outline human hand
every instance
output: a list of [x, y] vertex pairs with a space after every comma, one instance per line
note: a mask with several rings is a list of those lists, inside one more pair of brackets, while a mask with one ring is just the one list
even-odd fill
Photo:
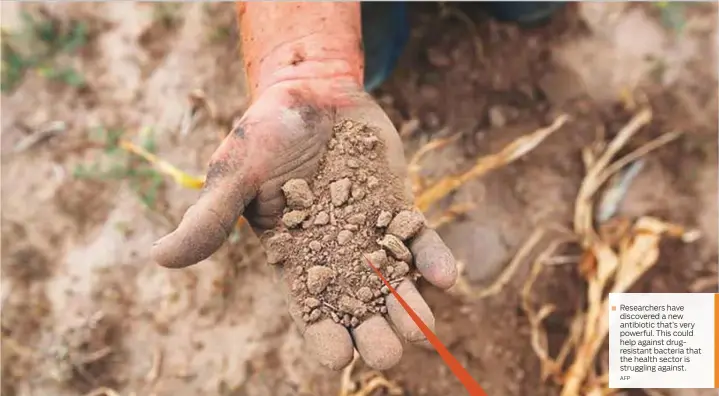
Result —
[[[190, 207], [175, 231], [158, 241], [153, 247], [152, 254], [155, 261], [166, 267], [181, 268], [194, 264], [208, 257], [220, 247], [233, 229], [240, 215], [244, 215], [257, 234], [274, 227], [282, 215], [285, 203], [281, 187], [286, 181], [297, 178], [312, 180], [330, 137], [335, 120], [348, 119], [371, 126], [383, 140], [391, 173], [406, 181], [405, 161], [401, 141], [395, 129], [383, 111], [368, 95], [352, 84], [317, 86], [318, 84], [286, 83], [267, 89], [258, 98], [212, 156], [204, 189], [197, 203]], [[324, 365], [337, 370], [345, 366], [352, 360], [354, 345], [368, 365], [377, 369], [386, 369], [399, 362], [402, 352], [400, 337], [411, 343], [425, 343], [425, 337], [393, 296], [387, 296], [388, 317], [394, 326], [394, 331], [386, 319], [379, 315], [368, 319], [350, 332], [343, 326], [328, 319], [305, 327], [296, 301], [289, 301], [291, 315], [304, 335], [308, 346]], [[408, 244], [418, 271], [431, 283], [443, 289], [453, 286], [456, 276], [455, 260], [435, 231], [425, 227]], [[396, 289], [430, 328], [435, 324], [433, 314], [411, 281], [406, 280]], [[406, 201], [412, 203], [411, 191], [406, 188]], [[326, 100], [329, 91], [335, 92], [333, 101]]]

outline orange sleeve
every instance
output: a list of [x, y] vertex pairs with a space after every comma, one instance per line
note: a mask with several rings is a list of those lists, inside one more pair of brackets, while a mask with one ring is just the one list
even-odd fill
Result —
[[237, 14], [240, 30], [243, 58], [251, 95], [253, 99], [266, 88], [279, 82], [292, 80], [333, 79], [347, 80], [361, 87], [363, 82], [364, 61], [362, 47], [360, 2], [237, 2]]

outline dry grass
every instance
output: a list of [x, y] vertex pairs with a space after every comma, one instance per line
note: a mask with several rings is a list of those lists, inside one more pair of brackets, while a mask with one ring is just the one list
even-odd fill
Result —
[[[652, 115], [650, 109], [643, 109], [607, 144], [598, 142], [583, 152], [587, 171], [575, 202], [574, 225], [575, 240], [557, 239], [535, 261], [529, 278], [525, 284], [522, 296], [524, 309], [527, 313], [532, 331], [532, 346], [541, 363], [543, 379], [551, 378], [562, 387], [561, 396], [596, 395], [609, 395], [617, 392], [607, 388], [608, 378], [606, 368], [597, 369], [598, 354], [608, 335], [608, 293], [624, 293], [648, 270], [655, 265], [659, 257], [659, 244], [664, 236], [680, 238], [685, 242], [691, 242], [697, 239], [698, 233], [653, 217], [641, 217], [633, 222], [626, 219], [615, 219], [598, 225], [594, 208], [599, 204], [597, 194], [612, 175], [649, 152], [675, 139], [679, 134], [671, 133], [660, 137], [619, 159], [613, 159], [616, 155], [640, 129], [651, 121]], [[548, 353], [546, 332], [541, 323], [553, 310], [553, 304], [538, 304], [532, 301], [532, 286], [556, 249], [564, 243], [578, 243], [584, 252], [577, 265], [587, 284], [586, 294], [587, 306], [574, 315], [569, 335], [554, 359]]]
[[356, 350], [354, 357], [351, 363], [343, 371], [341, 379], [341, 383], [339, 396], [370, 396], [376, 393], [374, 391], [383, 390], [383, 395], [392, 396], [400, 396], [405, 393], [400, 386], [384, 377], [383, 374], [377, 371], [370, 371], [362, 373], [353, 379], [353, 372], [359, 356]]

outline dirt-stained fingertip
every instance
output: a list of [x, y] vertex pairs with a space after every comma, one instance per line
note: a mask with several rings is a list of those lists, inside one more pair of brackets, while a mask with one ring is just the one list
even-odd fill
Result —
[[403, 352], [402, 343], [389, 324], [386, 319], [381, 316], [373, 316], [361, 324], [351, 332], [360, 355], [366, 364], [376, 370], [385, 370], [390, 368], [397, 364], [401, 359]]
[[442, 289], [448, 289], [454, 285], [458, 276], [458, 271], [456, 265], [456, 261], [450, 250], [441, 239], [435, 230], [428, 228], [424, 228], [418, 235], [414, 237], [410, 243], [410, 249], [414, 257], [416, 267], [423, 276], [432, 284]]
[[352, 360], [354, 351], [351, 336], [345, 327], [336, 323], [330, 319], [326, 319], [306, 327], [304, 335], [306, 346], [321, 364], [333, 370], [340, 370], [347, 366]]
[[[427, 339], [424, 334], [394, 295], [389, 295], [386, 300], [386, 304], [389, 316], [397, 331], [407, 342], [414, 343], [419, 343]], [[405, 279], [397, 288], [396, 290], [400, 296], [412, 309], [422, 321], [430, 330], [434, 331], [435, 319], [430, 308], [414, 285], [411, 280]]]

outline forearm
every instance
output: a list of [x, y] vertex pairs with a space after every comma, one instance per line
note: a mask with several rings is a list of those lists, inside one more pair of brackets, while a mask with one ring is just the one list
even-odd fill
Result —
[[298, 80], [303, 81], [320, 80], [362, 85], [364, 62], [362, 48], [360, 6], [358, 2], [295, 2], [291, 3], [259, 2], [237, 2], [237, 9], [242, 45], [242, 54], [251, 96], [253, 100], [260, 93], [270, 86], [287, 81]]

